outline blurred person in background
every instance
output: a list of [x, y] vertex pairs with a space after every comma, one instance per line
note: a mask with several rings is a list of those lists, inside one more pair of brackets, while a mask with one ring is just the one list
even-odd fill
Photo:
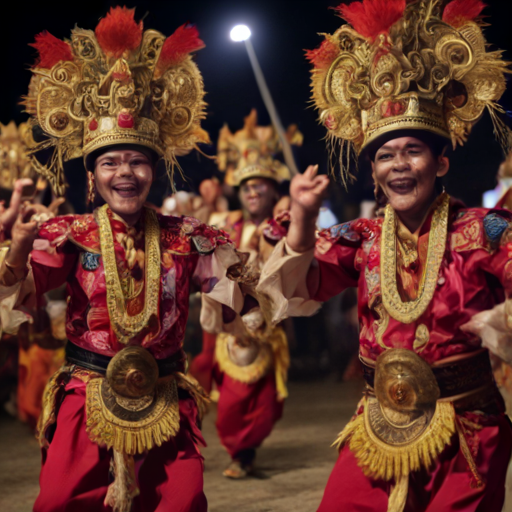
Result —
[[[16, 383], [16, 390], [10, 393], [11, 397], [5, 408], [34, 429], [42, 409], [42, 399], [45, 386], [52, 375], [64, 362], [64, 346], [66, 338], [63, 329], [65, 321], [65, 299], [53, 300], [50, 304], [45, 297], [42, 301], [24, 305], [26, 313], [34, 320], [23, 325], [16, 334], [3, 331], [0, 352], [5, 352], [11, 346], [11, 356], [4, 359], [4, 364], [0, 366], [0, 380], [4, 381], [11, 367], [11, 383]], [[40, 203], [48, 184], [43, 178], [38, 178], [31, 159], [26, 151], [33, 144], [32, 133], [26, 122], [17, 127], [13, 121], [5, 126], [0, 124], [0, 194], [4, 201], [9, 200], [9, 206], [2, 205], [0, 214], [9, 215], [8, 211], [16, 211], [20, 202], [35, 210], [39, 223], [54, 217], [63, 199], [55, 200], [48, 209]], [[3, 258], [10, 247], [10, 240], [5, 239], [0, 250]], [[12, 370], [16, 368], [14, 360], [17, 360], [17, 372], [13, 375]]]
[[202, 181], [199, 186], [199, 195], [184, 191], [179, 191], [166, 198], [163, 202], [161, 209], [162, 215], [184, 215], [194, 217], [206, 224], [212, 214], [228, 211], [228, 205], [227, 200], [222, 194], [222, 188], [219, 182], [216, 178], [210, 178]]
[[[286, 334], [281, 327], [277, 327], [263, 336], [237, 337], [228, 332], [217, 334], [205, 331], [203, 337], [203, 350], [192, 362], [190, 371], [207, 390], [211, 390], [213, 380], [219, 393], [216, 426], [222, 444], [228, 452], [232, 461], [223, 473], [227, 478], [242, 479], [253, 472], [256, 450], [270, 434], [274, 424], [282, 416], [283, 402], [287, 395], [286, 384], [289, 358]], [[241, 155], [238, 161], [238, 167], [229, 179], [237, 191], [242, 210], [212, 214], [209, 223], [226, 232], [239, 251], [247, 253], [248, 263], [257, 272], [275, 246], [274, 230], [269, 224], [280, 201], [279, 185], [289, 179], [289, 170], [285, 165], [274, 159], [266, 145], [256, 138], [242, 138], [236, 153]], [[208, 298], [203, 299], [203, 317], [208, 314]], [[246, 120], [246, 126], [254, 120], [254, 111]], [[254, 134], [259, 128], [252, 125]], [[276, 225], [278, 238], [280, 228]], [[255, 311], [255, 319], [259, 314]]]

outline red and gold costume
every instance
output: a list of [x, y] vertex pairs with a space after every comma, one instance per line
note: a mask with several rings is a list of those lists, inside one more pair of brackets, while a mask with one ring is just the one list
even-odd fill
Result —
[[[179, 428], [177, 436], [150, 450], [149, 454], [136, 456], [138, 486], [144, 499], [156, 506], [158, 494], [174, 495], [170, 502], [174, 507], [188, 502], [191, 510], [202, 510], [206, 503], [202, 491], [202, 458], [197, 447], [204, 442], [198, 427], [198, 411], [194, 398], [200, 397], [200, 391], [190, 392], [190, 385], [180, 373], [186, 369], [182, 346], [188, 310], [188, 299], [191, 285], [196, 284], [203, 292], [216, 294], [215, 286], [230, 286], [218, 268], [223, 268], [218, 254], [234, 257], [231, 246], [223, 233], [208, 227], [191, 218], [159, 217], [161, 258], [159, 266], [158, 305], [157, 314], [147, 327], [129, 340], [129, 344], [144, 347], [159, 361], [173, 359], [179, 398]], [[105, 257], [102, 253], [98, 224], [93, 215], [56, 217], [42, 226], [33, 251], [30, 264], [37, 296], [66, 282], [70, 299], [67, 312], [66, 331], [69, 342], [90, 352], [110, 357], [122, 351], [126, 343], [118, 339], [110, 319], [105, 278]], [[87, 383], [99, 375], [89, 369], [67, 366], [55, 375], [52, 384], [58, 388], [47, 395], [40, 430], [40, 438], [46, 453], [41, 476], [41, 492], [34, 510], [53, 510], [61, 500], [73, 504], [74, 510], [86, 510], [93, 503], [102, 504], [108, 484], [108, 449], [98, 446], [101, 437], [94, 437], [89, 422], [85, 429]], [[144, 221], [130, 229], [107, 209], [107, 216], [114, 238], [113, 257], [123, 286], [127, 291], [126, 307], [131, 317], [141, 313], [145, 307], [145, 240]], [[159, 487], [152, 486], [150, 476], [145, 477], [153, 458], [163, 461], [162, 470], [168, 475]], [[72, 458], [63, 463], [62, 456], [78, 452], [90, 461], [87, 466], [78, 466], [68, 475]], [[190, 481], [194, 485], [188, 497], [176, 492], [176, 485], [189, 485]], [[58, 410], [55, 434], [51, 430], [53, 409], [57, 405]], [[184, 461], [182, 469], [173, 467], [175, 456]], [[208, 254], [199, 252], [193, 240], [199, 240]], [[237, 309], [241, 306], [228, 301], [226, 305]], [[107, 429], [109, 425], [100, 423], [94, 428]], [[228, 299], [232, 295], [220, 292]]]
[[[38, 512], [62, 510], [115, 510], [120, 512], [178, 510], [206, 512], [207, 505], [203, 490], [203, 460], [198, 447], [204, 442], [198, 426], [204, 403], [203, 391], [185, 373], [185, 358], [182, 348], [191, 286], [196, 286], [232, 316], [241, 310], [245, 298], [237, 282], [245, 280], [245, 267], [224, 233], [188, 217], [163, 217], [144, 207], [137, 223], [130, 227], [105, 204], [90, 214], [57, 217], [43, 224], [35, 241], [25, 279], [10, 287], [0, 286], [2, 327], [13, 330], [28, 317], [20, 308], [28, 300], [65, 283], [69, 296], [66, 317], [66, 362], [48, 384], [37, 432], [43, 453], [39, 495], [33, 509]], [[194, 26], [182, 26], [169, 38], [134, 21], [134, 10], [117, 7], [98, 23], [95, 32], [74, 28], [69, 41], [62, 41], [45, 32], [35, 38], [40, 55], [25, 103], [33, 125], [41, 127], [47, 138], [32, 145], [32, 153], [53, 147], [54, 153], [46, 165], [33, 158], [33, 165], [48, 179], [58, 194], [64, 192], [63, 161], [122, 144], [147, 147], [165, 160], [171, 170], [177, 158], [208, 138], [200, 126], [205, 107], [202, 79], [190, 53], [204, 46]], [[4, 276], [13, 270], [4, 260], [1, 271]], [[223, 314], [215, 322], [223, 326]]]
[[[205, 346], [202, 351], [209, 353], [214, 360], [210, 375], [215, 381], [219, 394], [216, 425], [222, 444], [234, 460], [244, 452], [258, 448], [270, 434], [275, 423], [282, 416], [284, 401], [287, 395], [286, 382], [289, 359], [286, 335], [282, 327], [277, 327], [261, 344], [258, 354], [254, 360], [245, 366], [240, 366], [232, 361], [230, 352], [235, 341], [230, 334], [224, 333], [216, 335], [204, 332], [203, 342]], [[223, 223], [216, 220], [214, 224], [226, 232], [239, 250], [256, 255], [271, 251], [273, 247], [266, 241], [263, 233], [267, 223], [256, 226], [249, 219], [244, 219], [242, 210], [227, 213]], [[193, 375], [195, 364], [190, 368]]]
[[[360, 356], [365, 366], [368, 382], [373, 385], [372, 376], [377, 358], [390, 349], [406, 349], [417, 354], [433, 368], [434, 372], [449, 368], [453, 379], [468, 379], [468, 375], [457, 371], [462, 362], [474, 360], [470, 370], [483, 379], [479, 383], [485, 390], [482, 397], [472, 395], [468, 403], [451, 401], [449, 390], [442, 390], [440, 403], [447, 408], [449, 420], [439, 429], [438, 448], [421, 444], [407, 454], [397, 453], [405, 467], [411, 468], [409, 500], [405, 510], [502, 510], [505, 475], [512, 448], [512, 433], [504, 412], [502, 400], [493, 382], [487, 353], [482, 351], [479, 340], [458, 329], [477, 312], [491, 308], [503, 298], [503, 290], [512, 291], [512, 273], [510, 214], [502, 210], [468, 209], [442, 194], [415, 236], [399, 223], [395, 243], [408, 246], [408, 258], [399, 250], [396, 263], [396, 280], [388, 283], [381, 271], [393, 263], [381, 253], [391, 234], [383, 235], [383, 219], [354, 221], [321, 232], [313, 255], [317, 271], [310, 273], [307, 300], [301, 307], [313, 308], [311, 301], [325, 301], [348, 287], [358, 286], [360, 327]], [[328, 484], [320, 510], [340, 510], [338, 506], [350, 507], [367, 506], [369, 510], [386, 511], [395, 469], [401, 465], [393, 457], [378, 459], [379, 452], [367, 452], [369, 440], [364, 426], [367, 397], [361, 403], [356, 416], [340, 436], [341, 453]], [[400, 315], [383, 307], [382, 290], [384, 286], [397, 289], [396, 300], [408, 304], [432, 291], [432, 297], [424, 312], [408, 323], [395, 319]], [[275, 251], [289, 260], [285, 265], [294, 265], [293, 274], [284, 273], [283, 279], [300, 279], [298, 258], [308, 259], [306, 254], [294, 258], [282, 241]], [[426, 270], [429, 242], [441, 246], [439, 263]], [[435, 462], [428, 471], [421, 469], [424, 449]], [[447, 235], [439, 235], [438, 221], [447, 224]]]
[[[388, 203], [379, 219], [349, 222], [320, 232], [314, 249], [306, 253], [296, 254], [282, 240], [263, 269], [258, 291], [269, 295], [274, 305], [274, 322], [287, 316], [312, 314], [319, 304], [349, 287], [358, 287], [358, 308], [360, 327], [360, 357], [368, 387], [355, 415], [336, 440], [340, 453], [318, 511], [325, 512], [356, 510], [399, 512], [502, 511], [505, 493], [505, 476], [512, 449], [512, 431], [493, 377], [488, 353], [476, 336], [461, 329], [476, 313], [491, 309], [512, 292], [512, 226], [510, 213], [504, 210], [469, 209], [441, 192], [416, 232], [411, 234]], [[486, 52], [481, 28], [475, 20], [484, 6], [479, 2], [455, 0], [443, 8], [438, 1], [423, 0], [413, 2], [366, 0], [338, 7], [339, 14], [351, 24], [343, 26], [308, 56], [315, 67], [313, 74], [313, 98], [330, 136], [360, 153], [381, 147], [389, 139], [414, 135], [416, 129], [429, 132], [461, 145], [486, 107], [493, 113], [505, 88], [504, 73], [506, 66], [498, 53]]]
[[[282, 327], [277, 327], [257, 340], [252, 340], [248, 347], [238, 346], [239, 340], [230, 333], [213, 334], [205, 330], [203, 334], [203, 350], [194, 360], [191, 366], [191, 372], [207, 390], [211, 389], [213, 378], [219, 391], [216, 426], [221, 442], [233, 460], [251, 464], [256, 450], [270, 434], [275, 423], [282, 415], [284, 400], [287, 396], [286, 383], [289, 358], [286, 335]], [[231, 146], [238, 148], [237, 168], [232, 177], [232, 184], [238, 187], [245, 181], [254, 178], [265, 178], [277, 183], [289, 178], [289, 172], [285, 165], [273, 158], [274, 146], [267, 141], [275, 139], [273, 127], [256, 127], [256, 113], [254, 109], [245, 120], [244, 129], [231, 136]], [[213, 214], [208, 222], [226, 232], [239, 250], [249, 254], [248, 264], [257, 271], [272, 251], [276, 242], [266, 237], [265, 232], [268, 227], [267, 220], [257, 224], [251, 220], [248, 212], [239, 210], [229, 212]], [[230, 130], [225, 126], [220, 134]]]

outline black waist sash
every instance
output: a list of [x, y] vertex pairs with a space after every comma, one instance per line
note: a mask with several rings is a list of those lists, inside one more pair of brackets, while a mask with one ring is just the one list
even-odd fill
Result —
[[[88, 370], [103, 374], [105, 374], [112, 357], [92, 352], [68, 341], [66, 348], [66, 358], [68, 362]], [[166, 359], [156, 359], [159, 370], [159, 377], [164, 377], [176, 372], [184, 372], [186, 359], [185, 353], [181, 350]]]

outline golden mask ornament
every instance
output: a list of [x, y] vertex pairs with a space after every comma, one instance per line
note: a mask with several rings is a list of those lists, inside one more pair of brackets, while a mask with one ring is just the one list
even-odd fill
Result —
[[101, 20], [94, 31], [77, 28], [73, 29], [69, 40], [62, 41], [45, 32], [36, 36], [35, 46], [39, 51], [39, 59], [32, 69], [33, 77], [23, 103], [31, 117], [31, 127], [40, 126], [46, 138], [32, 145], [31, 154], [50, 148], [55, 150], [45, 165], [33, 157], [32, 161], [37, 171], [49, 180], [57, 194], [62, 195], [65, 190], [63, 163], [70, 159], [87, 155], [98, 149], [119, 144], [133, 144], [148, 147], [164, 158], [169, 172], [174, 168], [177, 156], [188, 153], [200, 143], [209, 141], [208, 136], [200, 126], [200, 122], [205, 116], [204, 90], [202, 77], [190, 54], [204, 46], [195, 27], [183, 25], [168, 38], [154, 30], [143, 30], [142, 22], [135, 23], [133, 10], [115, 7]]
[[[504, 148], [508, 146], [508, 130], [497, 114], [505, 112], [497, 103], [506, 89], [505, 74], [509, 72], [508, 63], [504, 62], [500, 51], [489, 51], [477, 16], [470, 15], [466, 4], [473, 0], [449, 2], [444, 9], [442, 0], [385, 0], [365, 0], [337, 7], [338, 14], [350, 23], [344, 25], [332, 35], [325, 35], [325, 40], [318, 49], [306, 53], [313, 66], [312, 75], [312, 97], [319, 114], [319, 120], [328, 129], [328, 138], [331, 142], [339, 141], [342, 147], [340, 162], [344, 181], [349, 175], [350, 153], [352, 149], [358, 154], [373, 141], [385, 133], [403, 129], [424, 130], [449, 139], [454, 147], [465, 144], [473, 126], [487, 109], [493, 120], [496, 133]], [[371, 12], [379, 12], [378, 19], [373, 19]], [[346, 161], [341, 160], [347, 148]]]

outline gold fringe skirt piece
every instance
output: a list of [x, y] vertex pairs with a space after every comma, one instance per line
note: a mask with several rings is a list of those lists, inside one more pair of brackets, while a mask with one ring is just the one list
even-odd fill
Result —
[[367, 408], [365, 403], [365, 411], [350, 422], [340, 434], [334, 444], [340, 450], [346, 443], [355, 456], [364, 474], [371, 478], [398, 482], [401, 477], [408, 477], [409, 473], [418, 470], [422, 467], [427, 468], [434, 462], [449, 443], [456, 432], [455, 411], [452, 402], [437, 402], [436, 410], [429, 426], [417, 439], [404, 445], [396, 445], [388, 444], [379, 439], [371, 429], [367, 416]]

